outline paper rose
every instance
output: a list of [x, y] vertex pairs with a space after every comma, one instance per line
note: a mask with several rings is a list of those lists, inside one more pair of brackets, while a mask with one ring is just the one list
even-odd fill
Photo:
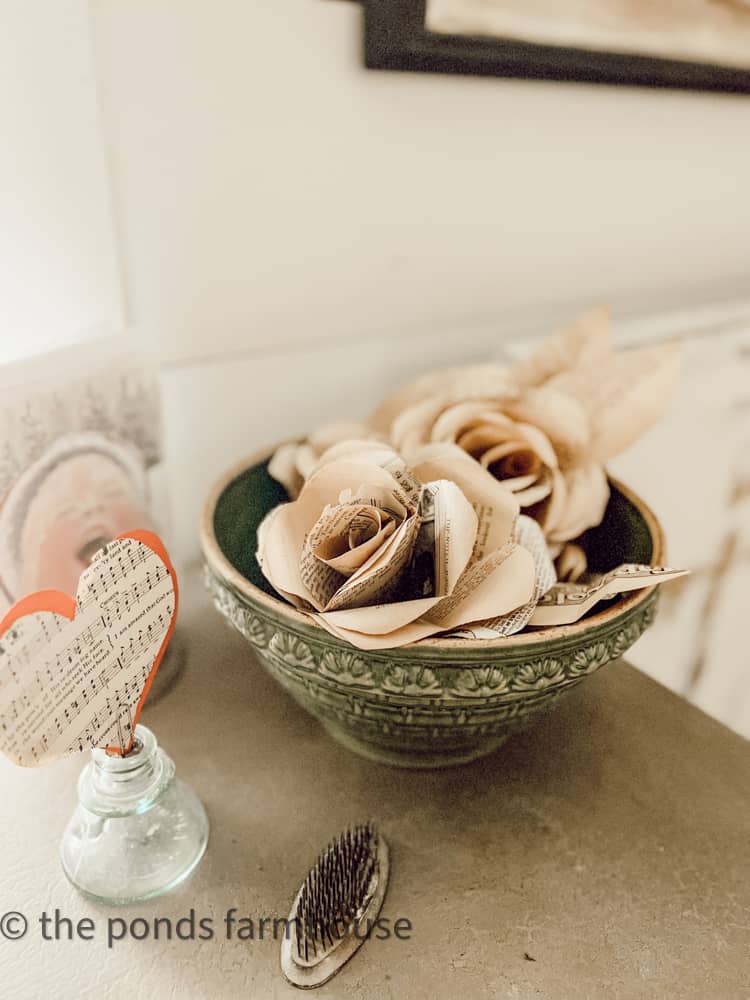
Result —
[[368, 423], [374, 432], [384, 434], [409, 461], [418, 448], [429, 442], [454, 443], [512, 492], [523, 512], [537, 519], [550, 543], [563, 543], [578, 536], [602, 520], [609, 495], [604, 463], [637, 439], [662, 413], [677, 374], [680, 347], [673, 344], [615, 353], [609, 338], [607, 311], [595, 310], [585, 315], [570, 329], [547, 339], [525, 362], [510, 367], [493, 364], [448, 370], [423, 377], [400, 389], [377, 410]]
[[413, 403], [396, 416], [388, 432], [393, 445], [408, 457], [427, 442], [453, 443], [475, 460], [515, 496], [522, 511], [538, 520], [549, 540], [560, 541], [577, 536], [587, 527], [601, 521], [608, 497], [606, 477], [600, 465], [586, 458], [585, 449], [588, 442], [586, 415], [577, 402], [551, 389], [542, 388], [521, 392], [514, 386], [506, 388], [500, 383], [494, 396], [449, 388]]
[[304, 483], [297, 499], [273, 509], [259, 527], [257, 557], [263, 573], [278, 593], [336, 635], [363, 649], [395, 647], [475, 622], [489, 622], [497, 635], [519, 630], [527, 622], [540, 593], [555, 581], [539, 526], [525, 518], [519, 519], [533, 530], [520, 540], [517, 500], [496, 480], [456, 447], [434, 446], [417, 455], [411, 469], [393, 452], [360, 442], [343, 442], [322, 458], [321, 464]]
[[382, 439], [382, 435], [378, 434], [366, 424], [354, 422], [335, 422], [322, 425], [302, 442], [287, 442], [278, 447], [273, 455], [269, 464], [269, 474], [284, 486], [290, 498], [297, 497], [304, 482], [314, 471], [321, 455], [340, 442], [362, 441]]

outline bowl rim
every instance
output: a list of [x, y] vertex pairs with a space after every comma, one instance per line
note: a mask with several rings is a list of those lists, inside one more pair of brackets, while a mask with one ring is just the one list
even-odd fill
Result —
[[[303, 626], [316, 629], [329, 640], [349, 644], [330, 633], [314, 619], [278, 598], [268, 595], [240, 573], [223, 553], [216, 537], [214, 528], [215, 512], [218, 500], [227, 487], [250, 468], [268, 459], [284, 441], [256, 451], [234, 463], [214, 482], [203, 505], [199, 527], [200, 542], [205, 562], [211, 572], [249, 602], [263, 607], [272, 615], [288, 620], [290, 626]], [[467, 650], [507, 648], [518, 646], [544, 644], [550, 641], [581, 636], [595, 628], [610, 623], [647, 602], [657, 585], [632, 592], [617, 602], [575, 623], [541, 628], [494, 639], [439, 638], [428, 637], [411, 644], [410, 649], [423, 648], [452, 650], [458, 648]], [[662, 565], [665, 557], [665, 541], [663, 529], [656, 515], [640, 496], [616, 478], [608, 477], [610, 483], [638, 508], [645, 521], [652, 539], [651, 565]]]

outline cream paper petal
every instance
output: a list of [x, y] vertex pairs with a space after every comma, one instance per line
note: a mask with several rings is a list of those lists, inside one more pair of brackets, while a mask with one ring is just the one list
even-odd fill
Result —
[[546, 532], [551, 542], [563, 542], [576, 538], [586, 530], [601, 523], [609, 498], [609, 487], [604, 468], [595, 462], [591, 461], [567, 470], [564, 474], [567, 492], [566, 506], [558, 521]]
[[543, 533], [536, 520], [521, 514], [516, 523], [515, 541], [531, 553], [535, 568], [535, 577], [534, 590], [529, 601], [505, 615], [464, 625], [459, 629], [449, 633], [449, 637], [470, 638], [495, 638], [513, 635], [522, 630], [527, 624], [535, 610], [540, 599], [556, 582], [555, 568], [547, 548]]
[[295, 463], [298, 471], [304, 480], [308, 479], [314, 469], [317, 462], [317, 452], [307, 441], [299, 445], [295, 454]]
[[533, 557], [527, 549], [509, 542], [507, 556], [501, 552], [493, 553], [480, 563], [471, 565], [453, 593], [429, 611], [426, 616], [441, 631], [455, 628], [461, 625], [503, 615], [527, 603], [533, 595], [535, 582], [535, 566]]
[[351, 494], [351, 491], [344, 491], [340, 496], [340, 502], [363, 503], [374, 504], [384, 513], [401, 520], [413, 513], [416, 508], [411, 506], [407, 506], [398, 499], [391, 490], [375, 486], [370, 482], [359, 487], [356, 494]]
[[487, 362], [479, 365], [469, 366], [458, 370], [447, 389], [450, 403], [473, 399], [496, 399], [515, 398], [518, 394], [518, 385], [512, 377], [509, 366], [494, 362]]
[[[339, 462], [344, 459], [349, 462], [370, 463], [386, 471], [398, 485], [400, 491], [399, 495], [403, 501], [403, 512], [391, 486], [385, 488], [377, 486], [371, 480], [356, 489], [356, 496], [350, 486], [340, 493], [340, 503], [351, 502], [359, 498], [366, 502], [371, 502], [371, 498], [375, 498], [376, 502], [399, 516], [405, 516], [407, 510], [412, 513], [417, 510], [422, 483], [417, 480], [403, 458], [389, 447], [381, 444], [363, 449], [358, 447], [348, 448], [348, 442], [343, 442], [342, 453], [334, 461]], [[324, 461], [324, 466], [332, 463]]]
[[304, 479], [297, 468], [296, 455], [300, 444], [296, 442], [288, 442], [278, 447], [269, 461], [268, 469], [269, 475], [284, 487], [290, 499], [295, 499], [300, 492]]
[[399, 452], [406, 455], [414, 448], [430, 440], [431, 429], [435, 421], [445, 406], [445, 399], [440, 396], [431, 396], [401, 411], [394, 419], [391, 430], [391, 442], [394, 448]]
[[317, 471], [306, 481], [299, 500], [311, 498], [319, 502], [318, 513], [328, 504], [336, 505], [343, 491], [348, 489], [356, 491], [368, 487], [390, 490], [398, 494], [402, 492], [399, 482], [390, 472], [377, 464], [346, 459], [326, 466]]
[[391, 633], [379, 634], [367, 634], [337, 626], [328, 620], [330, 615], [316, 615], [311, 616], [331, 634], [350, 643], [357, 648], [364, 650], [390, 649], [405, 646], [434, 634], [435, 626], [421, 621], [410, 623]]
[[599, 402], [591, 416], [593, 431], [590, 452], [592, 458], [604, 462], [625, 450], [661, 418], [674, 391], [682, 361], [682, 345], [677, 342], [623, 353], [617, 357], [608, 394], [604, 392], [604, 385], [598, 397]]
[[455, 482], [445, 479], [427, 483], [427, 487], [433, 494], [435, 540], [435, 572], [437, 593], [441, 595], [451, 593], [472, 557], [475, 546], [479, 522], [478, 517], [470, 501]]
[[622, 352], [607, 359], [606, 363], [593, 367], [576, 369], [557, 376], [549, 383], [551, 387], [576, 399], [587, 410], [593, 431], [587, 457], [603, 462], [624, 450], [647, 430], [662, 415], [673, 390], [680, 366], [682, 350], [680, 343], [668, 343], [655, 346]]
[[580, 401], [550, 386], [527, 390], [519, 400], [508, 402], [504, 407], [506, 413], [515, 420], [534, 427], [545, 435], [561, 459], [575, 458], [584, 454], [587, 450], [591, 436], [591, 426], [588, 413]]
[[487, 467], [486, 452], [491, 449], [493, 453], [492, 461], [496, 461], [522, 448], [528, 448], [529, 444], [514, 437], [508, 438], [508, 432], [500, 430], [496, 425], [483, 424], [466, 431], [457, 437], [456, 444], [473, 457], [475, 452], [482, 452], [480, 463]]
[[423, 446], [415, 451], [411, 457], [411, 465], [415, 474], [424, 481], [448, 479], [455, 483], [473, 506], [479, 520], [476, 543], [473, 558], [480, 559], [493, 550], [502, 547], [511, 536], [520, 507], [513, 494], [458, 446], [446, 443], [437, 443]]
[[526, 441], [514, 439], [510, 441], [505, 440], [497, 444], [491, 445], [484, 451], [479, 460], [482, 467], [489, 469], [489, 466], [511, 454], [521, 451], [534, 454], [537, 459], [538, 466], [541, 462], [533, 447]]
[[535, 426], [524, 422], [518, 421], [515, 426], [525, 440], [537, 454], [546, 466], [551, 469], [558, 467], [558, 459], [554, 449], [549, 439], [543, 430]]
[[594, 574], [585, 578], [585, 582], [574, 583], [558, 582], [540, 600], [530, 621], [530, 625], [545, 627], [570, 624], [579, 620], [600, 601], [628, 592], [662, 584], [686, 575], [688, 571], [638, 564], [623, 564], [604, 574]]
[[609, 310], [605, 307], [598, 307], [587, 311], [570, 327], [546, 337], [529, 358], [513, 366], [512, 373], [520, 386], [538, 386], [559, 373], [581, 366], [592, 367], [600, 363], [612, 351], [609, 330]]
[[293, 604], [299, 598], [308, 603], [312, 603], [312, 598], [302, 580], [300, 569], [300, 559], [305, 537], [322, 509], [317, 504], [313, 512], [307, 507], [300, 507], [298, 500], [291, 503], [281, 504], [268, 513], [259, 526], [257, 535], [258, 543], [256, 558], [264, 575], [274, 588], [288, 598], [294, 597]]
[[573, 543], [565, 543], [556, 560], [556, 568], [558, 581], [576, 583], [587, 571], [587, 558], [583, 548]]
[[[279, 594], [300, 610], [305, 610], [312, 607], [310, 601], [300, 597], [296, 594], [285, 590], [271, 579], [269, 566], [263, 564], [266, 562], [265, 555], [267, 549], [269, 530], [273, 522], [283, 508], [291, 505], [283, 504], [272, 509], [261, 522], [257, 530], [257, 544], [256, 559], [263, 573]], [[287, 573], [292, 572], [292, 567], [285, 567]]]
[[481, 400], [477, 401], [472, 400], [452, 404], [444, 409], [434, 423], [430, 432], [429, 439], [434, 442], [446, 441], [453, 442], [462, 428], [473, 425], [495, 425], [500, 429], [506, 428], [508, 433], [512, 431], [513, 423], [508, 417], [492, 408], [498, 404]]
[[[319, 617], [333, 627], [369, 635], [385, 635], [396, 631], [416, 621], [442, 599], [438, 597], [431, 597], [406, 601], [381, 604], [346, 610], [322, 612]], [[438, 631], [434, 625], [431, 631]]]
[[523, 490], [515, 491], [515, 495], [522, 509], [529, 507], [541, 502], [551, 495], [552, 489], [552, 477], [548, 470], [542, 475], [536, 483]]
[[287, 592], [278, 587], [274, 587], [275, 592], [286, 600], [298, 610], [304, 612], [315, 612], [316, 608], [312, 602], [304, 599], [295, 594]]
[[326, 449], [317, 460], [313, 473], [323, 466], [345, 458], [351, 461], [368, 462], [383, 466], [392, 458], [396, 457], [396, 453], [386, 444], [378, 440], [357, 438], [339, 442]]
[[507, 366], [491, 362], [478, 365], [451, 367], [428, 373], [402, 386], [382, 403], [366, 422], [374, 430], [388, 434], [398, 414], [429, 397], [451, 393], [453, 399], [479, 396], [490, 397], [516, 392], [515, 382], [510, 378], [510, 370]]
[[368, 487], [393, 491], [399, 499], [404, 490], [398, 478], [387, 469], [375, 463], [345, 459], [317, 470], [306, 482], [300, 498], [313, 494], [321, 500], [319, 511], [327, 504], [336, 504], [343, 490], [348, 489], [356, 491], [365, 490], [354, 495], [365, 496]]
[[550, 470], [552, 481], [552, 488], [545, 508], [537, 518], [545, 532], [553, 531], [558, 522], [564, 517], [567, 508], [568, 488], [564, 474], [558, 469]]
[[549, 494], [551, 487], [540, 473], [535, 473], [524, 476], [508, 477], [504, 477], [500, 480], [505, 488], [512, 491], [522, 506], [528, 506], [530, 502], [522, 500], [522, 494], [535, 484], [542, 478], [542, 483], [546, 485], [546, 491], [540, 495], [539, 499], [542, 499]]

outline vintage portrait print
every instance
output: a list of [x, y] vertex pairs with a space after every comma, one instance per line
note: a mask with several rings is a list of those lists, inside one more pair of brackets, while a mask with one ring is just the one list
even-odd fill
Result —
[[149, 479], [160, 457], [158, 390], [153, 373], [137, 358], [123, 356], [121, 347], [105, 342], [94, 347], [90, 344], [5, 367], [0, 380], [0, 436], [3, 442], [0, 458], [0, 616], [20, 597], [32, 591], [53, 589], [74, 594], [78, 579], [97, 551], [108, 541], [135, 528], [152, 528]]

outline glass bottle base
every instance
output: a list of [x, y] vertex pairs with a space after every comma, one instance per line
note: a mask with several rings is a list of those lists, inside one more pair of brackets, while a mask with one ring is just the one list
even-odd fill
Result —
[[64, 833], [60, 850], [63, 871], [70, 882], [86, 897], [109, 904], [126, 904], [151, 899], [177, 886], [190, 875], [202, 858], [208, 842], [209, 824], [203, 805], [192, 790], [174, 775], [174, 766], [143, 726], [136, 730], [145, 741], [145, 748], [131, 758], [105, 759], [103, 751], [94, 751], [94, 761], [82, 774], [79, 784], [79, 803]]

